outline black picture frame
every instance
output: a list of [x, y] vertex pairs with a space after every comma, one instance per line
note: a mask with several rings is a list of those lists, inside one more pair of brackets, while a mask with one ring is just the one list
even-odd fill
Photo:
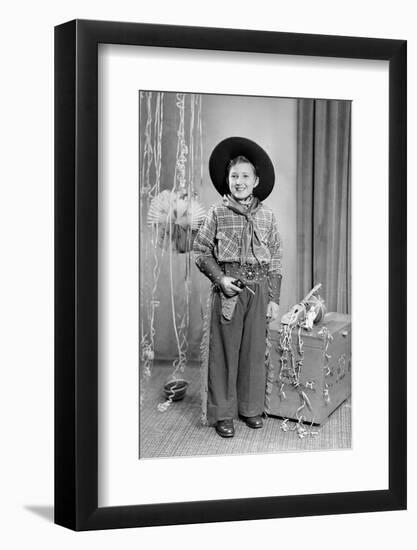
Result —
[[[74, 20], [55, 27], [55, 523], [76, 530], [87, 530], [319, 515], [406, 509], [406, 169], [406, 40], [396, 40], [257, 31], [79, 20]], [[389, 61], [389, 342], [389, 488], [385, 490], [254, 498], [109, 507], [98, 507], [98, 278], [98, 44], [116, 44], [345, 58]]]

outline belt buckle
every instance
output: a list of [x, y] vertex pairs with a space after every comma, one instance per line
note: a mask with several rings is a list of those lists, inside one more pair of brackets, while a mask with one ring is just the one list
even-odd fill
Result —
[[244, 271], [246, 271], [245, 275], [246, 279], [250, 281], [254, 279], [256, 275], [255, 269], [250, 267], [249, 267]]

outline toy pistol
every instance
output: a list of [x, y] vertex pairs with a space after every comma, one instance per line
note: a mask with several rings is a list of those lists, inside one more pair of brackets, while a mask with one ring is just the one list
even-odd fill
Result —
[[241, 289], [243, 289], [246, 287], [248, 291], [255, 295], [255, 292], [242, 281], [239, 279], [237, 279], [232, 281], [232, 284], [236, 286]]

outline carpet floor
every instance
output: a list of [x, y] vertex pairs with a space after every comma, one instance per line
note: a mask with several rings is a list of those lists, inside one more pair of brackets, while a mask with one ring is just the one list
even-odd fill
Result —
[[[183, 376], [190, 383], [183, 401], [173, 402], [165, 412], [160, 412], [157, 406], [164, 401], [162, 389], [172, 370], [164, 366], [154, 365], [151, 379], [147, 382], [140, 414], [139, 458], [229, 455], [254, 453], [258, 454], [294, 451], [300, 452], [351, 448], [351, 411], [350, 400], [343, 403], [322, 426], [313, 428], [318, 435], [299, 438], [295, 431], [282, 431], [280, 427], [282, 423], [281, 418], [267, 417], [264, 422], [264, 428], [255, 430], [249, 428], [240, 420], [235, 420], [235, 437], [227, 439], [218, 436], [213, 428], [201, 425], [200, 374], [198, 366], [189, 366]], [[294, 423], [290, 421], [289, 426], [294, 428]]]

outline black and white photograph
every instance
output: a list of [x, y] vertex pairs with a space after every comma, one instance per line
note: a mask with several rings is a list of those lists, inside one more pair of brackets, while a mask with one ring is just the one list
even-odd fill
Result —
[[349, 449], [352, 443], [351, 344], [351, 124], [354, 105], [351, 100], [213, 94], [151, 90], [138, 91], [139, 110], [139, 330], [139, 459]]

